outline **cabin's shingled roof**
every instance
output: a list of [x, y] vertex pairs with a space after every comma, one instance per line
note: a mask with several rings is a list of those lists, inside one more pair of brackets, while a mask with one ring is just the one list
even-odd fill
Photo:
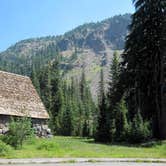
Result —
[[49, 116], [45, 108], [32, 83], [29, 77], [19, 75], [6, 72], [0, 71], [0, 114], [3, 115], [22, 116], [27, 116], [33, 118], [47, 119], [50, 117]]

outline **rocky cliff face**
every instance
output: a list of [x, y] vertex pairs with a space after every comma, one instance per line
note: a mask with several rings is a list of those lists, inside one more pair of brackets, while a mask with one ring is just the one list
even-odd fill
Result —
[[128, 32], [128, 26], [131, 20], [131, 14], [126, 14], [124, 15], [120, 15], [95, 23], [90, 23], [82, 25], [68, 32], [63, 35], [57, 36], [51, 36], [25, 40], [21, 41], [10, 47], [5, 51], [0, 54], [0, 68], [5, 70], [10, 71], [21, 74], [28, 75], [30, 74], [29, 70], [30, 71], [33, 64], [41, 65], [45, 65], [48, 61], [53, 60], [56, 56], [57, 51], [62, 55], [61, 66], [62, 70], [65, 70], [65, 77], [79, 76], [81, 72], [83, 65], [86, 71], [87, 78], [90, 84], [93, 93], [97, 95], [97, 85], [99, 78], [99, 72], [101, 67], [103, 67], [105, 71], [105, 75], [107, 75], [109, 66], [114, 50], [119, 50], [120, 53], [123, 50], [126, 36]]
[[107, 49], [107, 47], [114, 49], [120, 50], [123, 49], [124, 45], [125, 38], [127, 33], [127, 28], [130, 22], [130, 14], [125, 14], [127, 15], [121, 15], [113, 17], [114, 18], [107, 19], [101, 22], [95, 23], [85, 24], [81, 26], [80, 26], [73, 30], [59, 37], [59, 41], [58, 39], [57, 44], [61, 51], [65, 51], [72, 48], [72, 47], [76, 47], [84, 49], [91, 49], [96, 53], [98, 53]]

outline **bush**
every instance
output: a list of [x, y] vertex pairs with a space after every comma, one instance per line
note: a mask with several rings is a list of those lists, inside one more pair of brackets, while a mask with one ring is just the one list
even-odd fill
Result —
[[11, 152], [12, 148], [8, 145], [7, 146], [5, 142], [4, 144], [4, 142], [0, 140], [0, 157], [8, 156]]
[[38, 150], [45, 150], [50, 151], [54, 149], [58, 149], [59, 148], [58, 145], [52, 142], [46, 141], [44, 141], [40, 143], [37, 147]]
[[33, 133], [33, 130], [31, 126], [31, 120], [29, 118], [25, 117], [21, 118], [13, 119], [11, 119], [11, 121], [9, 125], [9, 130], [7, 134], [5, 136], [3, 140], [6, 143], [10, 145], [16, 149], [20, 147], [22, 147], [24, 141], [30, 137], [32, 137]]

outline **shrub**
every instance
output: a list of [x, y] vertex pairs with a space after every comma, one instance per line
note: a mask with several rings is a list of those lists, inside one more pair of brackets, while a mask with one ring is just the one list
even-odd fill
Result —
[[8, 145], [2, 141], [0, 139], [0, 155], [1, 157], [8, 156], [11, 152], [12, 148]]
[[22, 147], [23, 143], [25, 140], [33, 135], [33, 130], [31, 126], [31, 120], [29, 118], [25, 117], [21, 118], [12, 119], [14, 118], [12, 118], [10, 123], [9, 126], [9, 130], [7, 134], [5, 136], [3, 140], [6, 143], [12, 146], [16, 149], [20, 147]]
[[58, 149], [58, 145], [52, 142], [46, 141], [44, 141], [40, 143], [37, 147], [38, 150], [45, 150], [49, 151], [53, 149]]

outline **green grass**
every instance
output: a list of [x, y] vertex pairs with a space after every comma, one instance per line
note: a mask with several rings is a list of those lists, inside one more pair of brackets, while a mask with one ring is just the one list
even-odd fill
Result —
[[65, 158], [72, 157], [93, 157], [100, 158], [104, 157], [113, 158], [166, 158], [166, 143], [159, 144], [155, 144], [150, 147], [135, 147], [133, 146], [115, 145], [95, 144], [92, 139], [87, 139], [72, 137], [62, 137], [58, 136], [50, 139], [34, 139], [25, 143], [22, 149], [18, 150], [12, 150], [12, 151], [11, 155], [6, 156], [6, 158], [38, 158], [42, 157], [46, 158], [53, 157], [67, 157]]

